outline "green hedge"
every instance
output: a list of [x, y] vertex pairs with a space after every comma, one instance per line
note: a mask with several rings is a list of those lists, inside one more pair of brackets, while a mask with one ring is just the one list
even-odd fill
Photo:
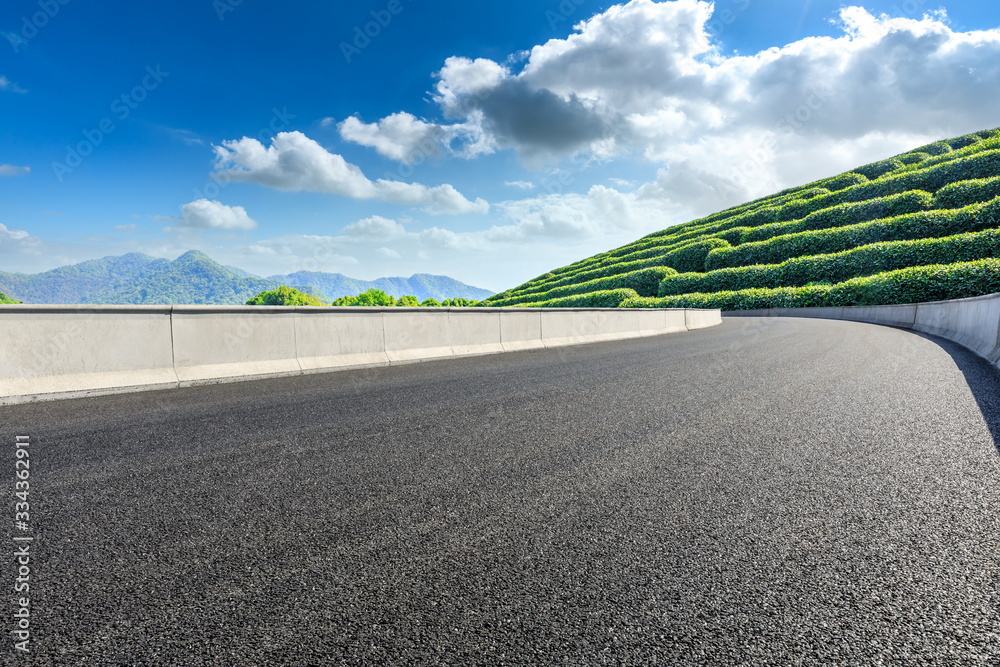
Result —
[[671, 267], [679, 272], [704, 271], [707, 257], [713, 251], [731, 247], [729, 243], [721, 239], [715, 238], [709, 238], [704, 240], [684, 246], [663, 256], [663, 264]]
[[970, 134], [948, 140], [947, 143], [952, 150], [959, 150], [968, 146], [982, 141], [982, 137], [975, 134]]
[[707, 239], [694, 243], [690, 243], [670, 252], [656, 253], [651, 257], [625, 262], [596, 264], [594, 268], [570, 274], [548, 282], [522, 286], [522, 288], [512, 291], [508, 298], [524, 296], [530, 294], [543, 294], [559, 287], [584, 283], [598, 279], [621, 275], [652, 267], [669, 267], [676, 271], [704, 270], [705, 260], [712, 249], [730, 247], [727, 242], [716, 239]]
[[859, 167], [855, 171], [871, 180], [875, 180], [886, 174], [904, 167], [904, 163], [899, 157], [880, 161]]
[[706, 261], [706, 270], [710, 271], [730, 267], [780, 263], [791, 258], [834, 253], [878, 242], [949, 236], [960, 233], [991, 228], [1000, 226], [1000, 197], [984, 204], [977, 204], [960, 209], [926, 211], [839, 228], [807, 231], [776, 237], [768, 240], [712, 250]]
[[707, 293], [757, 288], [797, 287], [817, 282], [839, 283], [853, 278], [927, 264], [942, 264], [971, 261], [1000, 256], [1000, 229], [989, 229], [981, 232], [960, 234], [941, 238], [929, 238], [907, 241], [881, 242], [838, 253], [792, 258], [780, 264], [757, 265], [722, 269], [703, 274], [685, 273], [665, 277], [657, 292], [658, 297], [698, 292]]
[[601, 278], [606, 278], [626, 274], [653, 267], [665, 267], [664, 256], [657, 256], [650, 258], [624, 263], [603, 265], [581, 273], [572, 275], [566, 278], [539, 286], [533, 286], [525, 290], [514, 290], [510, 296], [517, 297], [528, 294], [543, 294], [555, 288], [587, 282]]
[[801, 220], [789, 222], [773, 223], [745, 230], [733, 245], [760, 241], [796, 232], [841, 227], [884, 218], [889, 218], [930, 209], [934, 207], [934, 196], [925, 191], [915, 190], [905, 193], [858, 202], [845, 203], [820, 210], [810, 214]]
[[946, 141], [939, 141], [916, 149], [912, 152], [921, 152], [936, 156], [948, 153], [954, 150]]
[[890, 305], [963, 298], [1000, 292], [1000, 259], [991, 258], [973, 262], [920, 266], [849, 280], [838, 284], [768, 289], [752, 289], [711, 293], [696, 293], [658, 298], [652, 297], [634, 297], [623, 302], [620, 307], [669, 308], [716, 308], [724, 310], [744, 310], [795, 307], [828, 307], [862, 305]]
[[555, 307], [602, 308], [612, 308], [619, 307], [622, 303], [631, 299], [642, 298], [632, 289], [616, 289], [571, 296], [544, 301], [521, 304], [515, 307], [539, 307], [551, 308]]
[[673, 268], [658, 266], [632, 272], [559, 287], [547, 291], [508, 295], [503, 298], [491, 301], [488, 305], [501, 307], [548, 300], [581, 294], [626, 288], [634, 290], [639, 296], [652, 296], [656, 295], [663, 280], [678, 273]]
[[975, 203], [988, 201], [1000, 196], [1000, 176], [992, 178], [978, 179], [955, 182], [941, 188], [935, 196], [935, 206], [939, 208], [961, 208]]
[[899, 159], [903, 164], [908, 166], [921, 163], [931, 158], [932, 156], [926, 153], [916, 152], [912, 152], [899, 156]]
[[867, 183], [871, 180], [866, 176], [860, 173], [854, 172], [848, 172], [838, 176], [822, 181], [822, 187], [832, 192], [835, 192], [853, 186]]

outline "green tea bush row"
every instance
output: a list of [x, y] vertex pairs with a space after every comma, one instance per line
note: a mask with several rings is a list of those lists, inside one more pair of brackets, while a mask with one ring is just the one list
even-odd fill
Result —
[[627, 262], [598, 264], [593, 268], [545, 282], [520, 288], [511, 292], [507, 298], [523, 296], [529, 294], [541, 294], [562, 286], [592, 281], [592, 280], [625, 274], [651, 267], [668, 267], [675, 271], [680, 270], [687, 271], [696, 270], [703, 271], [708, 254], [714, 249], [729, 247], [727, 242], [716, 239], [706, 239], [706, 240], [688, 244], [670, 252], [655, 255], [651, 257]]
[[931, 155], [936, 156], [948, 153], [954, 150], [948, 143], [944, 141], [935, 142], [916, 149], [915, 152], [923, 152]]
[[821, 285], [767, 289], [751, 289], [710, 293], [696, 293], [663, 297], [635, 297], [622, 302], [621, 307], [668, 308], [716, 308], [724, 310], [741, 310], [800, 307], [831, 307], [861, 305], [892, 305], [963, 298], [1000, 292], [1000, 259], [992, 258], [977, 261], [938, 265], [919, 266], [857, 278], [833, 285]]
[[590, 270], [551, 282], [541, 286], [536, 285], [523, 290], [513, 290], [508, 297], [517, 297], [529, 294], [543, 294], [556, 288], [629, 273], [648, 268], [659, 267], [667, 268], [663, 260], [663, 255], [647, 259], [624, 263], [600, 265]]
[[921, 163], [931, 158], [932, 156], [926, 153], [918, 152], [911, 152], [899, 156], [899, 160], [905, 165], [909, 166]]
[[870, 180], [875, 180], [886, 174], [904, 167], [904, 162], [898, 157], [896, 157], [865, 165], [854, 170]]
[[974, 205], [960, 209], [926, 211], [839, 228], [808, 231], [776, 237], [768, 240], [712, 250], [706, 259], [706, 270], [710, 271], [723, 268], [759, 264], [776, 264], [795, 257], [835, 253], [878, 242], [949, 236], [960, 233], [991, 228], [1000, 226], [1000, 197], [988, 203]]
[[831, 192], [839, 191], [852, 186], [868, 183], [871, 180], [866, 176], [860, 173], [854, 172], [846, 172], [846, 173], [821, 181], [822, 187]]
[[946, 142], [952, 150], [959, 150], [968, 146], [982, 141], [982, 137], [975, 134], [970, 134], [951, 139]]
[[920, 265], [964, 262], [1000, 256], [1000, 229], [990, 229], [980, 232], [959, 234], [942, 238], [929, 238], [907, 241], [882, 242], [863, 246], [839, 253], [792, 258], [782, 263], [729, 268], [705, 273], [684, 273], [665, 277], [658, 290], [658, 296], [667, 296], [698, 292], [706, 293], [756, 288], [796, 287], [818, 282], [839, 283], [853, 278]]
[[637, 271], [558, 287], [545, 292], [511, 295], [491, 301], [489, 305], [501, 307], [548, 300], [581, 294], [626, 288], [634, 290], [640, 296], [656, 296], [660, 285], [664, 279], [677, 274], [675, 270], [668, 267], [650, 267]]
[[769, 224], [745, 230], [736, 242], [730, 241], [731, 245], [760, 241], [791, 233], [802, 231], [841, 227], [884, 218], [889, 218], [930, 209], [934, 207], [934, 196], [924, 191], [915, 190], [905, 193], [858, 202], [852, 202], [829, 207], [810, 214], [801, 220]]
[[990, 178], [968, 180], [952, 183], [940, 189], [935, 196], [935, 207], [948, 209], [964, 207], [975, 203], [988, 201], [1000, 196], [1000, 176]]
[[553, 307], [602, 308], [618, 308], [622, 303], [631, 299], [640, 298], [634, 290], [628, 289], [616, 289], [564, 297], [540, 302], [534, 302], [521, 304], [516, 307], [542, 307], [549, 308]]

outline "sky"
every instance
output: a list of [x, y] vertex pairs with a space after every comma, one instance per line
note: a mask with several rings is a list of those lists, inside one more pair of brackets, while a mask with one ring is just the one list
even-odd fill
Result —
[[334, 1], [178, 0], [169, 3], [63, 0], [6, 0], [0, 14], [0, 270], [30, 274], [81, 261], [136, 251], [170, 259], [195, 248], [221, 262], [264, 276], [303, 270], [337, 272], [363, 279], [431, 272], [499, 292], [563, 265], [726, 207], [844, 171], [943, 138], [1000, 126], [1000, 3], [976, 1], [870, 0], [862, 3], [665, 0], [636, 0], [623, 4], [576, 0], [487, 3], [415, 0]]

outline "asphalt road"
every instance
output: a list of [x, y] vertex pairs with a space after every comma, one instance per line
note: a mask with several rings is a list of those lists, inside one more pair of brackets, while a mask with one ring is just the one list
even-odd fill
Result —
[[999, 664], [1000, 646], [1000, 372], [954, 344], [889, 328], [835, 321], [732, 319], [713, 329], [638, 340], [330, 374], [0, 408], [2, 482], [8, 501], [2, 537], [12, 545], [15, 435], [31, 437], [30, 657], [13, 650], [14, 561], [4, 558], [4, 664], [233, 664]]

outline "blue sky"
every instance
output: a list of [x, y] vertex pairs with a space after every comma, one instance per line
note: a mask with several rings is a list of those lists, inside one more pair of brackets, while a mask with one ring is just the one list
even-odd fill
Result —
[[739, 0], [600, 3], [585, 0], [491, 3], [390, 0], [348, 3], [242, 0], [184, 0], [168, 3], [9, 0], [0, 14], [0, 270], [34, 273], [69, 263], [132, 251], [170, 258], [196, 247], [218, 260], [263, 275], [305, 270], [340, 272], [360, 278], [435, 272], [498, 292], [549, 270], [664, 228], [773, 191], [843, 171], [940, 138], [1000, 125], [1000, 8], [997, 3], [902, 0], [858, 3]]

